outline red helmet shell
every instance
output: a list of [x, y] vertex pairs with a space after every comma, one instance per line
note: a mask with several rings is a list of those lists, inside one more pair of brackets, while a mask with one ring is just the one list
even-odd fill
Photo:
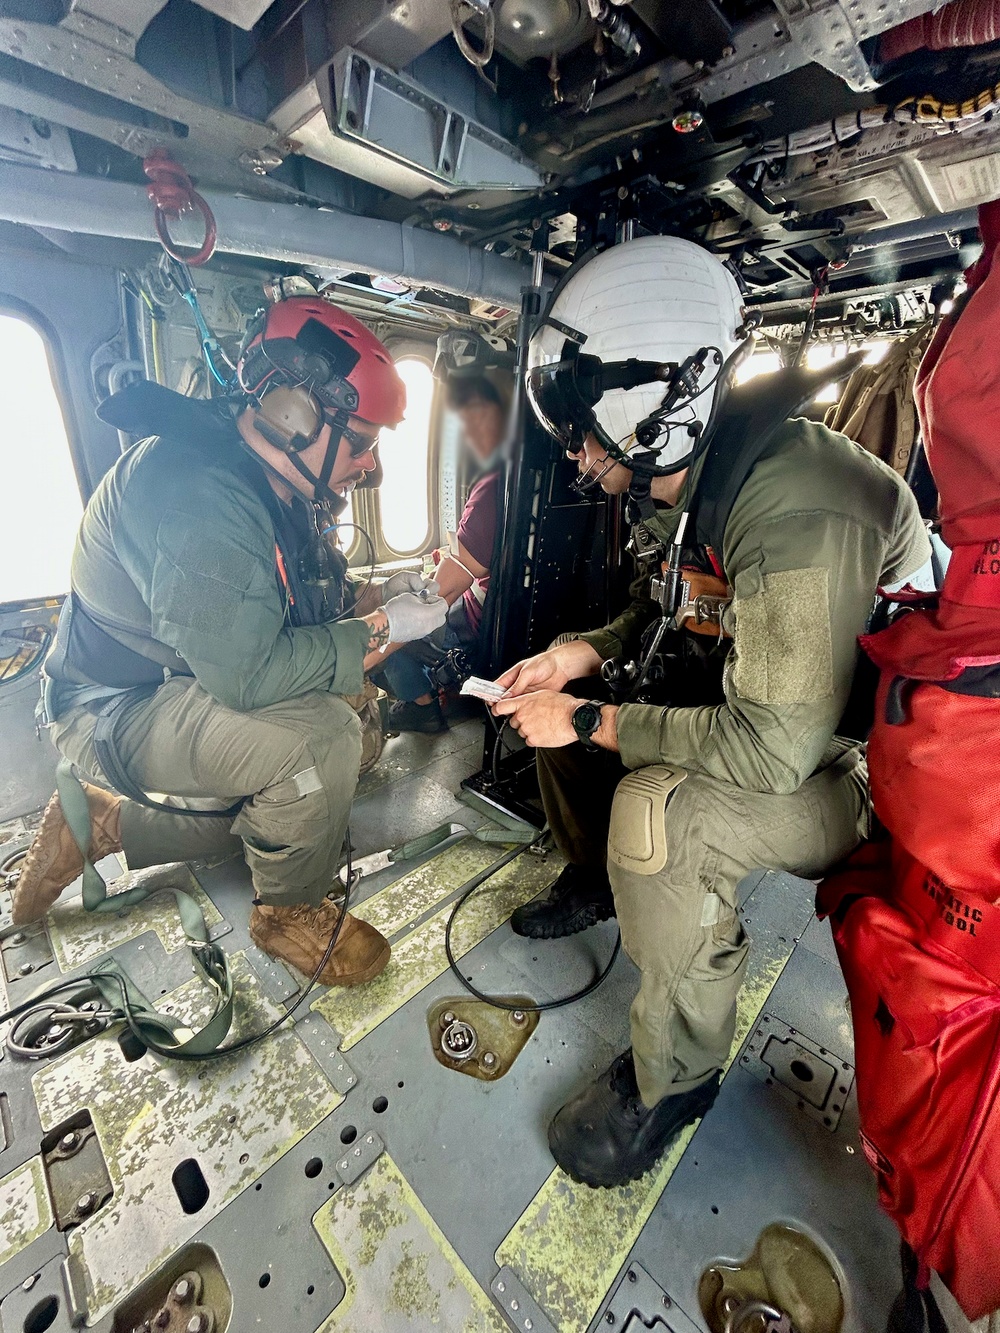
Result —
[[[240, 383], [251, 391], [261, 368], [283, 371], [282, 379], [300, 377], [283, 366], [279, 349], [291, 341], [305, 347], [310, 355], [319, 354], [330, 367], [335, 383], [350, 385], [358, 399], [351, 413], [374, 425], [394, 428], [403, 418], [406, 402], [405, 388], [389, 352], [368, 328], [348, 312], [317, 296], [290, 297], [267, 308], [262, 328], [256, 330], [242, 351], [239, 362]], [[308, 374], [301, 375], [300, 382], [309, 383], [322, 402], [327, 400], [322, 383], [314, 383]]]

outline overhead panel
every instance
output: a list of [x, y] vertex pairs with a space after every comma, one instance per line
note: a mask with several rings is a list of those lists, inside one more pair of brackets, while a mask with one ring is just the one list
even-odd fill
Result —
[[297, 128], [294, 135], [306, 152], [375, 184], [411, 198], [432, 188], [440, 193], [481, 189], [536, 190], [544, 184], [540, 172], [501, 136], [432, 95], [424, 87], [353, 50], [342, 51], [318, 80], [325, 113], [325, 126], [315, 118]]
[[272, 0], [195, 0], [199, 5], [210, 12], [245, 30], [250, 30], [271, 6]]
[[791, 39], [802, 49], [806, 56], [842, 79], [855, 91], [871, 90], [878, 86], [861, 49], [864, 40], [936, 6], [930, 4], [910, 3], [906, 0], [888, 0], [879, 3], [874, 13], [863, 11], [857, 0], [775, 0], [776, 7], [786, 22]]
[[[275, 129], [247, 117], [177, 92], [146, 71], [134, 58], [135, 35], [77, 8], [59, 26], [0, 17], [0, 55], [15, 57], [25, 68], [16, 67], [17, 78], [9, 77], [10, 62], [4, 62], [0, 86], [0, 102], [32, 115], [96, 136], [142, 157], [164, 142], [174, 148], [187, 170], [203, 181], [245, 188], [252, 183], [255, 194], [288, 197], [293, 191], [258, 174], [261, 162], [279, 163], [284, 154], [284, 144]], [[157, 4], [143, 5], [144, 20]]]
[[[1000, 194], [1000, 128], [993, 122], [967, 125], [960, 133], [932, 125], [888, 124], [867, 130], [847, 143], [789, 158], [766, 182], [766, 195], [775, 203], [783, 203], [809, 214], [833, 209], [844, 215], [848, 234], [888, 223], [898, 224], [937, 216], [978, 205]], [[717, 192], [735, 207], [743, 207], [733, 196], [736, 189], [727, 182]]]
[[881, 0], [863, 5], [861, 0], [775, 0], [776, 12], [764, 12], [738, 26], [721, 59], [692, 76], [690, 63], [672, 54], [598, 92], [590, 104], [594, 112], [633, 96], [644, 97], [681, 87], [710, 104], [767, 83], [814, 62], [842, 77], [857, 92], [878, 86], [857, 44], [935, 8], [934, 0]]
[[135, 45], [153, 19], [164, 7], [168, 0], [74, 0], [60, 26], [123, 54], [134, 56]]
[[0, 106], [0, 159], [65, 171], [76, 171], [76, 160], [68, 132], [64, 127], [4, 106]]
[[452, 31], [451, 7], [442, 0], [337, 0], [327, 18], [327, 31], [331, 52], [350, 47], [393, 69], [402, 69]]

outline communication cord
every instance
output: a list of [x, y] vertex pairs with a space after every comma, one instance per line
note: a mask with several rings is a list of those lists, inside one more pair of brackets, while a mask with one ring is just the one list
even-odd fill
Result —
[[452, 935], [456, 918], [461, 909], [478, 889], [498, 871], [518, 857], [527, 847], [537, 845], [538, 838], [535, 842], [511, 850], [498, 862], [476, 875], [465, 887], [453, 906], [446, 923], [444, 942], [446, 955], [450, 968], [465, 990], [481, 1001], [508, 1012], [542, 1012], [562, 1008], [581, 1000], [598, 989], [608, 977], [617, 959], [621, 946], [621, 935], [619, 930], [610, 958], [604, 968], [583, 988], [566, 996], [536, 1004], [512, 1003], [479, 990], [462, 972], [452, 946]]
[[[121, 996], [121, 1008], [92, 1012], [87, 1015], [86, 1022], [124, 1020], [131, 1033], [143, 1047], [164, 1058], [181, 1061], [205, 1061], [221, 1059], [252, 1047], [273, 1034], [299, 1009], [319, 982], [319, 978], [333, 955], [349, 908], [351, 891], [355, 884], [349, 831], [346, 837], [346, 883], [340, 911], [336, 923], [322, 957], [314, 972], [281, 1014], [264, 1029], [214, 1051], [199, 1054], [181, 1053], [149, 1040], [141, 1031], [133, 1018], [125, 978], [114, 972], [85, 973], [52, 986], [19, 1005], [0, 1015], [0, 1023], [15, 1021], [6, 1038], [6, 1045], [14, 1057], [39, 1058], [49, 1053], [44, 1051], [34, 1052], [18, 1043], [14, 1034], [22, 1027], [32, 1025], [42, 1018], [43, 1011], [50, 1011], [53, 997], [79, 988], [82, 983], [102, 984], [110, 981], [118, 986]], [[54, 1016], [50, 1013], [46, 1023], [53, 1022]]]

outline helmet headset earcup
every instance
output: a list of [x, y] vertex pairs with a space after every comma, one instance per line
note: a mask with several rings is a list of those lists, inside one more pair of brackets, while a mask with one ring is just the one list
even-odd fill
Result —
[[279, 385], [263, 394], [255, 409], [254, 426], [269, 443], [286, 454], [298, 453], [305, 449], [318, 438], [324, 423], [323, 409], [317, 398], [303, 385]]

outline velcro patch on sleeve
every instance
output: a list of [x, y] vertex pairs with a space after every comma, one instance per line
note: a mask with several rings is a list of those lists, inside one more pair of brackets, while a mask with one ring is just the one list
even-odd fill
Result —
[[173, 624], [217, 638], [223, 638], [234, 624], [257, 567], [253, 552], [237, 543], [218, 539], [209, 532], [195, 531], [190, 517], [167, 512], [161, 521], [157, 536], [159, 550], [153, 579], [158, 585], [158, 611]]
[[759, 590], [741, 597], [740, 576], [736, 579], [735, 618], [735, 653], [733, 683], [738, 695], [754, 702], [773, 704], [814, 702], [831, 697], [834, 688], [828, 569], [822, 567], [762, 574], [752, 580]]

